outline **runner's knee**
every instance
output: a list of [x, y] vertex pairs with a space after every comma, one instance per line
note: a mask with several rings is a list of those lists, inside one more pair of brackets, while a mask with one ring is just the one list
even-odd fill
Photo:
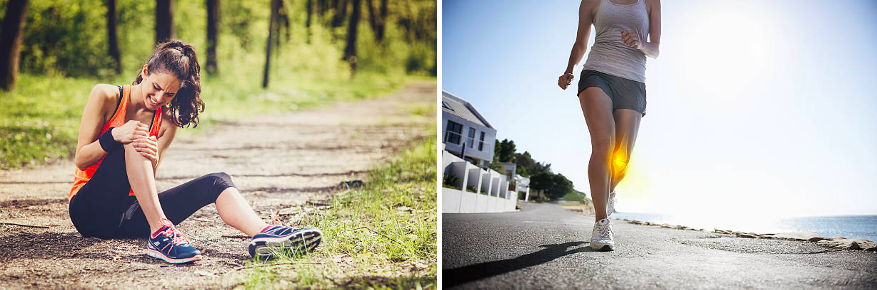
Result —
[[613, 154], [612, 163], [613, 172], [616, 177], [622, 176], [625, 174], [628, 167], [629, 160], [629, 156], [625, 153], [620, 151]]
[[206, 187], [205, 189], [206, 191], [207, 197], [211, 203], [216, 201], [221, 193], [228, 188], [235, 186], [230, 177], [227, 173], [223, 172], [218, 172], [205, 175], [199, 178], [199, 179], [203, 181]]

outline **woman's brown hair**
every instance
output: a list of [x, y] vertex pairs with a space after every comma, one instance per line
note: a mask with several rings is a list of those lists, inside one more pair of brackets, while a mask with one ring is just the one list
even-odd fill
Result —
[[[204, 110], [204, 103], [200, 97], [200, 67], [193, 46], [178, 40], [173, 40], [157, 45], [147, 64], [149, 74], [156, 73], [171, 73], [181, 81], [180, 88], [168, 106], [173, 117], [172, 122], [179, 127], [186, 127], [190, 125], [197, 127], [199, 120], [198, 114]], [[133, 84], [138, 84], [143, 81], [142, 69]]]

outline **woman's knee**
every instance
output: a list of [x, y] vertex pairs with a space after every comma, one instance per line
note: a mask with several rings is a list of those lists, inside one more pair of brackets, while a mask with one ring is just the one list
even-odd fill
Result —
[[215, 173], [211, 173], [201, 177], [203, 179], [210, 183], [210, 189], [209, 196], [214, 202], [222, 192], [229, 188], [235, 187], [230, 176], [224, 172], [217, 172]]
[[231, 178], [227, 173], [223, 172], [214, 172], [216, 173], [211, 173], [203, 176], [202, 178], [211, 180], [213, 182], [233, 187], [234, 185]]
[[610, 156], [614, 148], [614, 138], [609, 134], [598, 134], [594, 136], [591, 136], [591, 140], [592, 150], [593, 154], [600, 155]]

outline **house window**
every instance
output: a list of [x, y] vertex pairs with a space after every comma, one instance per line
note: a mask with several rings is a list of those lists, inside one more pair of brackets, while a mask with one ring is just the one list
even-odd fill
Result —
[[469, 148], [473, 148], [474, 139], [476, 131], [474, 128], [469, 128], [468, 137], [469, 137], [466, 142]]
[[462, 129], [462, 125], [455, 122], [449, 120], [447, 126], [447, 130], [445, 134], [445, 142], [459, 145], [460, 144]]
[[478, 147], [478, 149], [479, 151], [483, 151], [484, 140], [485, 136], [485, 132], [481, 132], [480, 135], [480, 141]]

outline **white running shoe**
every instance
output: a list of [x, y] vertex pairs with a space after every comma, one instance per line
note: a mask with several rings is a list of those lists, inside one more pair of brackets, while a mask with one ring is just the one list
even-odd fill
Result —
[[617, 211], [615, 209], [616, 195], [614, 191], [609, 194], [609, 196], [607, 210], [607, 216], [610, 216]]
[[607, 217], [597, 222], [594, 226], [591, 239], [590, 246], [592, 249], [600, 251], [614, 251], [614, 235], [611, 228], [610, 221]]

